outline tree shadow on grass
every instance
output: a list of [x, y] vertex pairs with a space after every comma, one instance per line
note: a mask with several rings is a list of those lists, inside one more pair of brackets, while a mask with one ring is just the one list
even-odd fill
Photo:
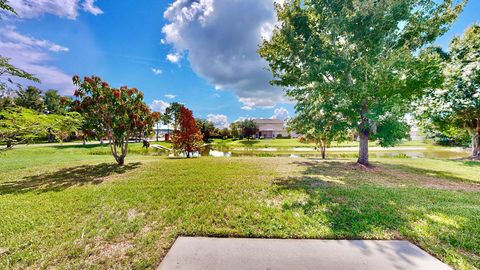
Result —
[[139, 161], [134, 163], [130, 163], [123, 166], [119, 166], [115, 164], [107, 163], [103, 163], [95, 165], [83, 165], [72, 167], [62, 169], [54, 172], [37, 175], [28, 176], [16, 181], [0, 183], [0, 195], [31, 192], [36, 192], [61, 191], [70, 187], [91, 184], [99, 184], [104, 181], [105, 177], [116, 174], [121, 174], [139, 167], [141, 164]]
[[306, 201], [284, 203], [282, 207], [285, 211], [300, 211], [311, 218], [322, 216], [321, 220], [325, 220], [331, 230], [333, 238], [360, 239], [373, 235], [380, 231], [395, 234], [396, 229], [406, 222], [396, 209], [400, 203], [394, 195], [392, 190], [385, 188], [360, 185], [352, 182], [352, 170], [361, 179], [367, 179], [370, 172], [363, 171], [354, 167], [350, 163], [331, 161], [318, 162], [294, 162], [302, 168], [302, 175], [295, 177], [278, 178], [273, 182], [277, 186], [276, 190], [279, 194], [288, 193], [292, 191], [306, 193]]
[[[394, 176], [403, 170], [409, 176], [419, 175], [431, 179], [436, 178], [440, 181], [451, 182], [457, 180], [450, 175], [434, 176], [429, 175], [432, 171], [416, 169], [413, 174], [410, 167], [380, 164], [375, 168], [366, 170], [356, 167], [351, 163], [332, 161], [317, 162], [313, 161], [294, 162], [300, 169], [300, 176], [279, 178], [274, 181], [274, 193], [281, 198], [288, 198], [293, 195], [298, 197], [298, 193], [304, 194], [301, 200], [284, 200], [281, 206], [283, 211], [299, 213], [314, 221], [315, 226], [328, 227], [327, 232], [318, 236], [322, 238], [347, 239], [406, 239], [441, 257], [454, 250], [454, 257], [475, 263], [475, 258], [471, 259], [463, 254], [475, 253], [479, 242], [469, 243], [459, 240], [466, 235], [478, 234], [476, 222], [472, 216], [476, 216], [471, 207], [475, 206], [476, 193], [459, 193], [454, 191], [423, 188], [413, 185], [384, 185], [387, 181], [401, 182], [403, 176]], [[367, 182], [370, 178], [382, 178], [371, 182]], [[451, 208], [458, 205], [456, 209]]]
[[[314, 162], [294, 162], [301, 170], [301, 174], [297, 176], [284, 177], [278, 178], [274, 181], [274, 191], [275, 197], [288, 198], [292, 195], [298, 197], [299, 192], [305, 195], [299, 200], [284, 200], [281, 206], [282, 211], [308, 216], [308, 220], [313, 220], [313, 226], [328, 227], [327, 233], [319, 234], [319, 238], [338, 239], [401, 239], [406, 238], [430, 252], [445, 256], [444, 250], [453, 248], [470, 252], [475, 250], [475, 244], [469, 246], [462, 241], [450, 242], [446, 239], [460, 239], [465, 235], [471, 233], [476, 227], [475, 220], [471, 218], [472, 213], [461, 207], [456, 211], [452, 211], [450, 207], [456, 204], [467, 207], [471, 205], [464, 205], [466, 198], [475, 198], [475, 193], [465, 193], [465, 198], [461, 196], [455, 197], [455, 193], [426, 188], [420, 189], [414, 186], [408, 187], [395, 187], [378, 184], [361, 184], [370, 177], [376, 176], [383, 178], [390, 178], [388, 171], [390, 167], [382, 170], [363, 170], [359, 169], [352, 174], [352, 164], [332, 161]], [[402, 256], [402, 250], [395, 251]], [[427, 173], [430, 171], [426, 170], [418, 173]], [[462, 252], [458, 252], [455, 256], [459, 256]], [[396, 170], [403, 169], [395, 166]], [[336, 182], [330, 178], [335, 177]]]
[[258, 140], [243, 140], [239, 142], [241, 143], [239, 144], [243, 144], [242, 145], [247, 147], [256, 145], [257, 144], [261, 142]]

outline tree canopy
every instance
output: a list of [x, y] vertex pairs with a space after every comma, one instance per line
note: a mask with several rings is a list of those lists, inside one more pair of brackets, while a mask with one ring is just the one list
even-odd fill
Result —
[[178, 128], [173, 132], [172, 140], [173, 146], [175, 150], [179, 150], [184, 152], [187, 158], [189, 158], [193, 152], [199, 151], [203, 144], [202, 134], [198, 128], [194, 119], [192, 111], [185, 107], [182, 104], [179, 108], [178, 123]]
[[472, 158], [480, 159], [480, 25], [474, 24], [465, 30], [463, 36], [454, 38], [451, 42], [447, 53], [441, 53], [446, 62], [443, 67], [446, 79], [444, 84], [440, 87], [429, 91], [418, 107], [417, 113], [427, 127], [441, 132], [446, 135], [455, 137], [462, 129], [466, 131], [470, 134], [472, 142]]
[[[320, 0], [288, 0], [281, 4], [276, 4], [276, 10], [279, 23], [275, 28], [271, 38], [263, 42], [258, 53], [267, 60], [274, 77], [273, 84], [285, 88], [287, 95], [295, 100], [313, 104], [309, 106], [296, 105], [297, 113], [312, 108], [318, 112], [338, 114], [346, 123], [345, 129], [356, 129], [360, 139], [360, 145], [358, 163], [368, 165], [368, 139], [378, 139], [385, 145], [391, 145], [404, 137], [403, 131], [406, 125], [402, 120], [407, 106], [427, 88], [440, 84], [442, 80], [441, 69], [437, 58], [424, 51], [425, 47], [446, 31], [463, 7], [463, 3], [455, 5], [452, 0], [446, 0], [439, 4], [432, 0], [340, 0], [336, 1]], [[387, 132], [386, 126], [393, 132]], [[384, 130], [376, 134], [375, 130]]]

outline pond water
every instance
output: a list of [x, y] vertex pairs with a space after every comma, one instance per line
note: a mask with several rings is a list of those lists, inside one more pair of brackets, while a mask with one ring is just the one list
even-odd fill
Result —
[[[193, 157], [201, 156], [224, 157], [242, 157], [246, 156], [267, 157], [289, 157], [293, 158], [306, 157], [316, 157], [321, 158], [320, 153], [311, 148], [249, 148], [251, 149], [245, 148], [224, 149], [207, 146], [200, 152], [193, 153]], [[438, 148], [416, 147], [406, 147], [388, 148], [372, 147], [369, 152], [369, 156], [373, 158], [435, 158], [446, 159], [463, 158], [469, 156], [469, 150], [461, 148]], [[357, 157], [358, 148], [352, 147], [353, 148], [335, 148], [327, 149], [327, 158], [353, 158]]]

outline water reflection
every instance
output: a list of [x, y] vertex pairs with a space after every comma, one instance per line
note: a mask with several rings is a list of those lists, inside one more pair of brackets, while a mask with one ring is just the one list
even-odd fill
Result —
[[[206, 156], [219, 157], [246, 157], [250, 156], [261, 157], [288, 157], [292, 158], [309, 157], [322, 158], [319, 152], [307, 151], [304, 149], [297, 150], [296, 148], [284, 149], [271, 148], [253, 149], [229, 149], [213, 148], [209, 146], [205, 146], [200, 152], [196, 152], [191, 154], [192, 157]], [[373, 158], [439, 158], [450, 159], [467, 157], [469, 153], [467, 150], [459, 148], [434, 149], [424, 148], [405, 148], [396, 150], [388, 149], [381, 150], [374, 148], [370, 150], [369, 156]], [[329, 151], [327, 148], [327, 157], [332, 158], [354, 158], [358, 156], [358, 154], [350, 149], [346, 151], [341, 151], [341, 149], [336, 149]]]

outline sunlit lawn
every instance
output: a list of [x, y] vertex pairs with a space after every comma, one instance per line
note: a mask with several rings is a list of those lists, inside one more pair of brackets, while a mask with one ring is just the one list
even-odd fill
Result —
[[365, 170], [352, 165], [352, 160], [326, 160], [270, 157], [174, 159], [154, 155], [152, 150], [146, 155], [139, 145], [135, 145], [123, 169], [115, 166], [106, 146], [24, 147], [9, 151], [0, 157], [0, 268], [73, 268], [78, 269], [131, 268], [154, 268], [178, 235], [202, 235], [256, 237], [303, 238], [408, 239], [456, 269], [474, 269], [480, 266], [480, 163], [458, 161], [402, 158], [374, 160], [376, 168]]

